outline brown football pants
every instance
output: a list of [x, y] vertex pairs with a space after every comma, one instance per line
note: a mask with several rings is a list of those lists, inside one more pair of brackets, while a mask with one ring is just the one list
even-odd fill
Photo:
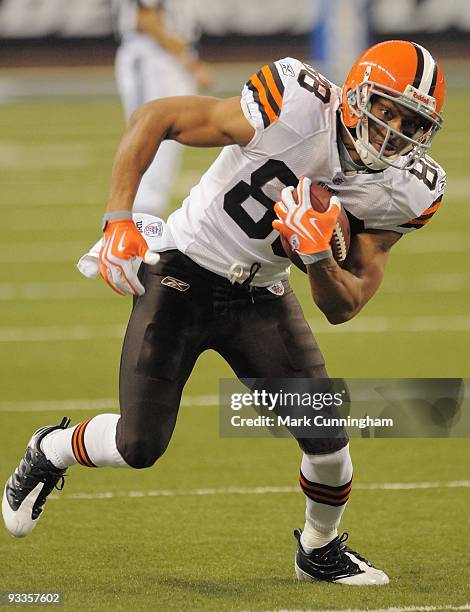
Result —
[[[225, 359], [239, 378], [300, 378], [325, 379], [327, 375], [323, 357], [295, 296], [287, 281], [284, 296], [277, 296], [265, 289], [234, 286], [227, 280], [202, 268], [177, 250], [161, 253], [161, 260], [157, 266], [142, 266], [140, 275], [147, 292], [135, 300], [125, 337], [120, 367], [120, 396], [121, 416], [117, 429], [117, 447], [127, 463], [136, 468], [150, 467], [166, 450], [174, 429], [183, 388], [199, 355], [207, 349], [213, 349]], [[329, 440], [313, 438], [298, 440], [302, 450], [312, 454], [334, 452], [348, 443], [345, 432], [344, 436]], [[161, 283], [168, 276], [188, 284], [185, 292]]]

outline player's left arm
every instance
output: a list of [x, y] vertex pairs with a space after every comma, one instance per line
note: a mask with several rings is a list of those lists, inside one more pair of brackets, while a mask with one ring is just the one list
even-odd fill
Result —
[[312, 296], [316, 304], [332, 324], [344, 323], [354, 317], [372, 297], [376, 292], [381, 284], [391, 247], [402, 237], [400, 233], [387, 230], [370, 230], [353, 237], [346, 261], [341, 268], [332, 256], [307, 266]]

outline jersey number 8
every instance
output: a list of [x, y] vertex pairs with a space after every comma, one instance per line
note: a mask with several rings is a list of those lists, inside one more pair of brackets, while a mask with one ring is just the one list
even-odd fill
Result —
[[[267, 183], [276, 178], [286, 186], [297, 186], [299, 180], [283, 161], [271, 159], [251, 174], [250, 185], [243, 180], [238, 183], [225, 195], [223, 207], [226, 212], [245, 233], [250, 238], [263, 240], [267, 238], [273, 230], [272, 223], [276, 216], [273, 209], [276, 202], [264, 193], [262, 189]], [[256, 222], [241, 205], [250, 197], [254, 198], [267, 209], [265, 214]], [[279, 236], [271, 245], [274, 254], [286, 258]]]

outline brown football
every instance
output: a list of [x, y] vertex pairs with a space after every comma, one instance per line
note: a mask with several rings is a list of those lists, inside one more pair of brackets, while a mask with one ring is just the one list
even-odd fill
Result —
[[[330, 242], [333, 256], [338, 263], [342, 264], [346, 258], [350, 246], [351, 232], [349, 221], [344, 208], [342, 208]], [[329, 207], [330, 199], [332, 195], [328, 190], [319, 184], [312, 184], [310, 190], [310, 198], [313, 208], [320, 212], [324, 212]], [[306, 273], [307, 269], [297, 253], [293, 251], [287, 239], [281, 233], [281, 243], [286, 254], [294, 265]], [[297, 193], [295, 190], [292, 195], [297, 203]]]

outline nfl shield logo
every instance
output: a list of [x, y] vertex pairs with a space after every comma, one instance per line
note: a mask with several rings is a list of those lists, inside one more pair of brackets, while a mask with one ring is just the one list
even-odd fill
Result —
[[148, 224], [144, 229], [144, 233], [146, 236], [153, 237], [161, 237], [161, 236], [163, 232], [163, 225], [162, 221], [158, 221]]
[[266, 288], [270, 291], [270, 292], [278, 296], [280, 296], [284, 295], [284, 287], [283, 283], [280, 281]]

